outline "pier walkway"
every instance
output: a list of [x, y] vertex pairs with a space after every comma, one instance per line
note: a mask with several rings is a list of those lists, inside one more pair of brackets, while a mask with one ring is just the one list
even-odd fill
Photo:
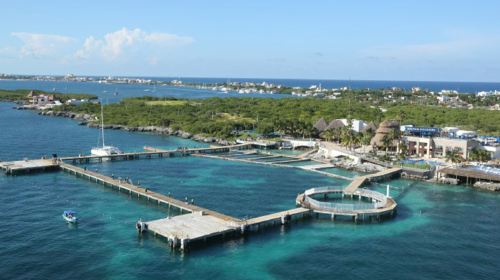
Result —
[[296, 216], [304, 217], [309, 214], [312, 210], [302, 207], [296, 208], [271, 214], [266, 215], [259, 217], [249, 219], [243, 222], [247, 227], [251, 227], [258, 226], [263, 224], [279, 222], [279, 223], [284, 224], [290, 219]]
[[154, 192], [146, 188], [137, 186], [125, 181], [109, 177], [96, 172], [95, 172], [66, 163], [60, 163], [59, 165], [61, 169], [71, 174], [85, 178], [95, 182], [100, 183], [106, 186], [110, 186], [115, 188], [119, 191], [126, 191], [138, 197], [142, 197], [148, 200], [156, 201], [159, 205], [162, 204], [174, 207], [187, 212], [203, 212], [204, 214], [213, 216], [226, 221], [238, 222], [241, 220], [214, 211], [181, 201], [171, 197]]
[[396, 174], [401, 173], [402, 169], [398, 167], [393, 167], [395, 168], [390, 168], [377, 173], [360, 176], [356, 177], [345, 189], [344, 187], [344, 192], [347, 194], [352, 194], [357, 191], [359, 187], [361, 187], [364, 183], [384, 179], [391, 177]]
[[136, 152], [117, 154], [104, 156], [88, 155], [84, 155], [69, 157], [61, 157], [60, 159], [64, 161], [69, 161], [85, 163], [93, 160], [102, 161], [103, 159], [118, 160], [130, 160], [142, 158], [152, 158], [153, 156], [162, 157], [170, 157], [178, 155], [182, 156], [194, 154], [202, 154], [221, 153], [228, 152], [232, 150], [248, 149], [253, 146], [250, 144], [237, 144], [239, 145], [223, 146], [219, 147], [199, 148], [193, 148], [181, 149], [169, 150], [150, 147], [146, 146], [142, 149], [146, 150], [143, 152]]
[[201, 154], [226, 153], [235, 150], [245, 150], [254, 147], [250, 144], [240, 144], [236, 145], [219, 147], [202, 148], [182, 149], [170, 150], [158, 149], [150, 147], [144, 147], [144, 152], [134, 152], [103, 156], [88, 155], [84, 155], [45, 159], [29, 159], [5, 162], [0, 162], [0, 169], [4, 170], [6, 174], [12, 175], [24, 173], [29, 173], [33, 171], [58, 170], [60, 163], [69, 162], [76, 164], [80, 163], [81, 164], [95, 162], [101, 162], [104, 160], [133, 160], [142, 158], [149, 159], [156, 157], [158, 158], [178, 156], [183, 156]]

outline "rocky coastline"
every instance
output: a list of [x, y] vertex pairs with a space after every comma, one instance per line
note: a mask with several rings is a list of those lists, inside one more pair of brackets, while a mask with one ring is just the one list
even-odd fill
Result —
[[[150, 126], [128, 127], [130, 126], [111, 124], [104, 125], [104, 129], [111, 129], [128, 131], [133, 132], [137, 132], [152, 133], [160, 135], [166, 135], [179, 137], [205, 143], [221, 145], [232, 145], [236, 144], [236, 141], [207, 136], [196, 134], [194, 134], [180, 130], [175, 130], [169, 127]], [[84, 125], [93, 128], [97, 128], [101, 125], [95, 122], [96, 118], [91, 114], [77, 113], [65, 111], [39, 110], [37, 114], [44, 116], [49, 116], [69, 118], [77, 121], [79, 125]]]

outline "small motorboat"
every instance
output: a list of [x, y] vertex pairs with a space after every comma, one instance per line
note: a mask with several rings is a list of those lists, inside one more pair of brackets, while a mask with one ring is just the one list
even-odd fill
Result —
[[148, 227], [146, 223], [141, 220], [143, 219], [139, 219], [136, 223], [136, 228], [139, 233], [141, 233], [147, 231]]
[[72, 210], [67, 210], [63, 212], [62, 217], [69, 223], [75, 223], [79, 220], [78, 219], [76, 216], [76, 212]]

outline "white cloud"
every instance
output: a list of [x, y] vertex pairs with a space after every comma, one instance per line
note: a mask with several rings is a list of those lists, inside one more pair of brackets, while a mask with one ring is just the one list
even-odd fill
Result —
[[58, 35], [46, 34], [42, 34], [22, 32], [12, 32], [11, 35], [21, 40], [23, 44], [20, 50], [20, 55], [24, 57], [28, 56], [39, 57], [51, 55], [57, 53], [58, 50], [62, 48], [66, 45], [74, 41], [74, 38]]
[[106, 59], [111, 60], [115, 59], [123, 55], [128, 50], [140, 47], [147, 48], [151, 48], [172, 47], [190, 44], [194, 41], [193, 38], [189, 37], [166, 33], [160, 33], [156, 32], [150, 33], [144, 31], [138, 28], [132, 29], [122, 28], [122, 29], [104, 35], [102, 39], [97, 39], [92, 36], [86, 38], [83, 46], [75, 53], [76, 57], [84, 59], [94, 55], [99, 55]]
[[76, 57], [81, 59], [85, 59], [87, 58], [94, 52], [102, 46], [102, 42], [96, 39], [92, 36], [85, 38], [85, 40], [82, 48], [76, 51]]

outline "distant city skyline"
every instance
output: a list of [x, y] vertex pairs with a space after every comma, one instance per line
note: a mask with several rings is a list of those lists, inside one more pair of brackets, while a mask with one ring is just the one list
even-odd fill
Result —
[[55, 0], [44, 3], [23, 1], [1, 1], [3, 22], [0, 26], [0, 73], [63, 75], [69, 73], [77, 75], [120, 76], [251, 78], [260, 79], [294, 79], [435, 81], [500, 82], [500, 54], [496, 49], [500, 40], [500, 20], [497, 16], [500, 6], [498, 1], [480, 1], [480, 4], [462, 1], [359, 1], [346, 3], [342, 1], [317, 1], [310, 3], [299, 1], [251, 1], [247, 2], [227, 1], [140, 1], [101, 2], [95, 1], [73, 2]]

